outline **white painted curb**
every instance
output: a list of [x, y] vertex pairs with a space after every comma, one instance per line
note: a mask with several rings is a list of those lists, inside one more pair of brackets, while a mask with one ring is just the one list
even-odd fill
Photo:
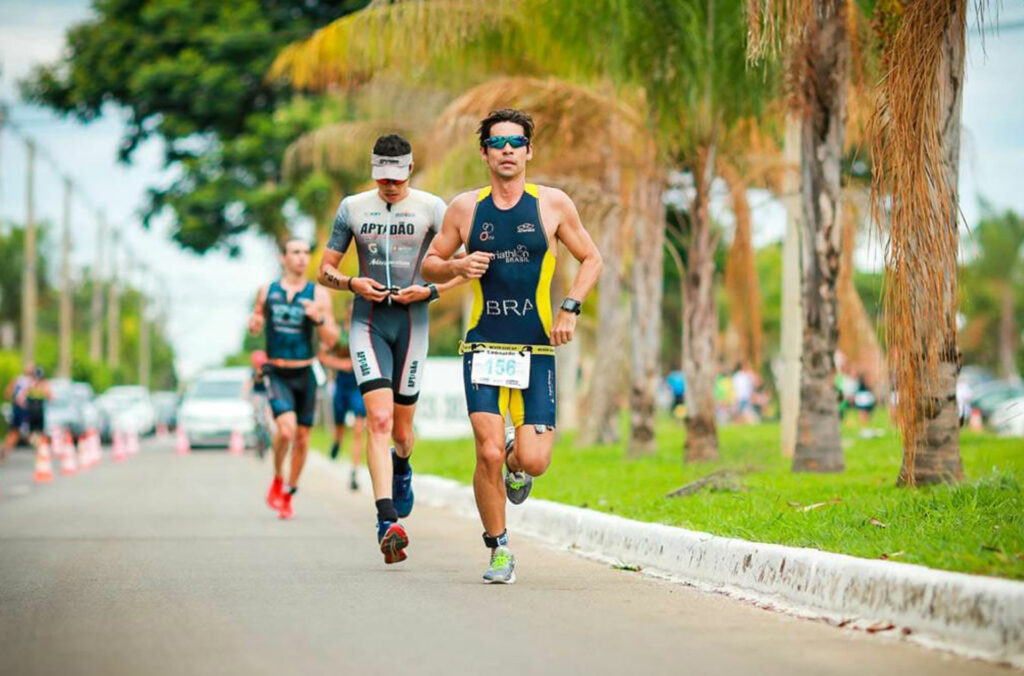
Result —
[[[948, 572], [908, 564], [859, 558], [810, 549], [758, 543], [656, 524], [639, 522], [590, 510], [532, 498], [522, 505], [507, 509], [510, 534], [525, 534], [593, 558], [641, 567], [645, 572], [747, 599], [795, 614], [821, 617], [839, 625], [875, 629], [882, 628], [928, 646], [1024, 668], [1024, 583], [1001, 579]], [[472, 519], [478, 519], [472, 488], [444, 478], [414, 474], [416, 501], [447, 508]], [[314, 452], [319, 464], [347, 474], [349, 465], [330, 463]], [[369, 486], [369, 475], [363, 470], [363, 486]]]

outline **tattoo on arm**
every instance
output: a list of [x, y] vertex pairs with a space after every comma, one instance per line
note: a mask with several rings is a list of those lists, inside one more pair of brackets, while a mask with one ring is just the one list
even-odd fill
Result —
[[330, 269], [326, 269], [324, 272], [324, 278], [328, 285], [335, 289], [342, 290], [343, 288], [340, 276]]

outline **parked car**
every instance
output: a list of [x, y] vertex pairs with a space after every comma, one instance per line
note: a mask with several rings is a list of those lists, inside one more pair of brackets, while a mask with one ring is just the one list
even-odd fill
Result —
[[972, 407], [980, 411], [983, 420], [987, 423], [994, 411], [1002, 404], [1012, 399], [1024, 397], [1024, 383], [1012, 380], [1002, 380], [985, 383], [977, 387], [971, 403]]
[[990, 416], [989, 423], [993, 430], [1001, 436], [1024, 438], [1024, 396], [1006, 400], [997, 406]]
[[101, 413], [95, 401], [95, 394], [91, 385], [84, 382], [71, 382], [71, 388], [82, 416], [83, 427], [86, 431], [91, 430], [99, 430], [101, 423]]
[[966, 365], [961, 370], [957, 380], [966, 383], [972, 390], [985, 383], [993, 381], [994, 379], [990, 371], [984, 367], [973, 365]]
[[45, 424], [48, 431], [56, 429], [68, 430], [75, 441], [86, 431], [85, 422], [80, 402], [80, 397], [76, 392], [71, 381], [64, 379], [52, 379], [50, 383], [52, 398], [47, 404], [45, 410]]
[[177, 417], [180, 397], [177, 392], [167, 391], [158, 391], [151, 394], [152, 401], [156, 411], [157, 425], [162, 425], [169, 430], [174, 430], [177, 425]]
[[192, 446], [226, 447], [234, 430], [240, 431], [247, 445], [253, 443], [255, 430], [255, 413], [250, 393], [251, 373], [249, 368], [227, 368], [208, 371], [200, 375], [186, 391], [178, 411], [178, 423], [185, 432]]
[[105, 441], [111, 438], [115, 429], [132, 429], [144, 435], [155, 433], [156, 415], [148, 390], [144, 386], [116, 386], [109, 389], [96, 400], [101, 412], [101, 435]]

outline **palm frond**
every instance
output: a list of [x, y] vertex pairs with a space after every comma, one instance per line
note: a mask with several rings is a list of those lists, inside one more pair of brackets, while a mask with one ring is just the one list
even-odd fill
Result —
[[[307, 39], [288, 45], [275, 60], [267, 77], [274, 79], [285, 79], [299, 89], [323, 90], [332, 86], [348, 86], [365, 82], [378, 72], [385, 69], [402, 73], [409, 79], [438, 75], [438, 64], [445, 63], [464, 77], [467, 70], [476, 69], [492, 72], [503, 64], [518, 63], [515, 50], [500, 48], [522, 41], [517, 39], [527, 28], [529, 21], [516, 0], [491, 0], [483, 12], [479, 2], [472, 0], [409, 0], [389, 3], [373, 3], [364, 9], [345, 16], [320, 29]], [[481, 49], [471, 48], [488, 40], [495, 41]]]
[[737, 332], [741, 355], [756, 368], [760, 368], [763, 336], [760, 289], [757, 274], [752, 237], [752, 225], [750, 209], [746, 194], [747, 186], [735, 165], [728, 161], [720, 161], [719, 174], [728, 187], [732, 209], [735, 219], [735, 230], [725, 269], [725, 286], [730, 296], [730, 323]]
[[[941, 363], [958, 361], [956, 340], [958, 217], [957, 195], [958, 129], [943, 128], [952, 120], [959, 127], [959, 92], [947, 89], [947, 82], [963, 75], [951, 75], [946, 41], [962, 55], [964, 47], [966, 0], [946, 2], [912, 2], [901, 5], [883, 53], [885, 76], [880, 88], [878, 104], [869, 126], [874, 170], [872, 184], [872, 209], [874, 222], [888, 227], [884, 299], [887, 349], [898, 392], [897, 419], [903, 433], [908, 483], [913, 484], [914, 454], [918, 446], [922, 411], [931, 410], [921, 394], [934, 388]], [[949, 134], [956, 139], [950, 148]]]

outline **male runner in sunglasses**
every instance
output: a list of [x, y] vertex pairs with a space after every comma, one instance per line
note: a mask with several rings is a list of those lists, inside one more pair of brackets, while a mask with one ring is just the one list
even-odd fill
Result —
[[[524, 111], [504, 109], [493, 112], [479, 124], [480, 154], [490, 171], [490, 186], [460, 195], [450, 204], [440, 233], [434, 240], [423, 264], [424, 278], [440, 283], [459, 275], [470, 278], [474, 291], [474, 304], [463, 348], [466, 400], [476, 442], [475, 497], [484, 528], [483, 540], [491, 552], [490, 565], [482, 578], [489, 583], [514, 583], [515, 559], [508, 547], [505, 514], [505, 496], [516, 505], [527, 498], [533, 478], [543, 473], [550, 463], [554, 438], [556, 404], [554, 347], [572, 341], [582, 302], [594, 286], [602, 266], [601, 254], [583, 227], [574, 202], [560, 189], [526, 183], [525, 166], [532, 157], [533, 120]], [[582, 263], [569, 293], [552, 321], [550, 286], [554, 271], [558, 240]], [[515, 436], [506, 443], [504, 421], [509, 413], [515, 428]], [[450, 260], [464, 243], [467, 256]]]
[[[319, 281], [326, 286], [355, 293], [351, 324], [350, 347], [356, 377], [366, 407], [369, 430], [368, 460], [377, 512], [377, 539], [387, 564], [405, 560], [409, 537], [399, 519], [407, 517], [413, 508], [412, 471], [408, 460], [413, 449], [413, 421], [428, 345], [428, 302], [465, 280], [453, 279], [443, 285], [424, 284], [419, 271], [423, 256], [441, 226], [446, 207], [441, 197], [409, 187], [413, 158], [410, 144], [399, 135], [387, 135], [376, 140], [371, 160], [376, 189], [343, 198], [338, 208], [332, 234], [320, 266]], [[359, 276], [347, 277], [338, 271], [339, 263], [353, 239], [358, 252]]]

